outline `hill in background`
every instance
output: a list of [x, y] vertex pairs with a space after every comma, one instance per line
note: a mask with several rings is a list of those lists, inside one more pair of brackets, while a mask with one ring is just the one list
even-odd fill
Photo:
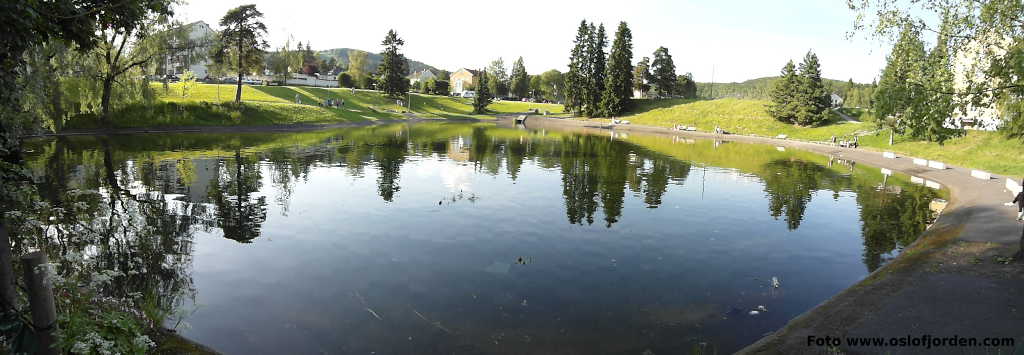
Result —
[[[347, 68], [349, 63], [349, 52], [358, 50], [359, 49], [341, 48], [337, 48], [333, 49], [323, 50], [317, 51], [316, 55], [324, 59], [335, 58], [338, 62], [340, 67]], [[429, 69], [437, 73], [439, 69], [421, 62], [409, 59], [409, 66], [410, 74], [424, 69]], [[368, 53], [367, 58], [372, 68], [372, 71], [376, 71], [383, 57], [378, 53], [368, 51], [364, 51]]]

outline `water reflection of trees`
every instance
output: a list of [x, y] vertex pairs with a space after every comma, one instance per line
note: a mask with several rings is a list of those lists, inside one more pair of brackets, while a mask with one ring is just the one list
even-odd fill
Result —
[[217, 225], [222, 231], [224, 237], [240, 242], [247, 243], [260, 236], [261, 225], [265, 222], [267, 213], [266, 196], [255, 196], [262, 186], [261, 170], [257, 162], [242, 156], [239, 149], [235, 149], [235, 159], [224, 163], [228, 165], [216, 177], [217, 181], [210, 188], [210, 198], [216, 207], [216, 217]]
[[191, 274], [193, 232], [200, 221], [208, 217], [204, 209], [194, 208], [166, 198], [160, 191], [139, 188], [137, 181], [146, 181], [153, 186], [160, 186], [164, 170], [151, 162], [118, 160], [108, 138], [100, 139], [97, 146], [87, 149], [71, 148], [67, 139], [52, 140], [44, 149], [45, 154], [35, 162], [43, 174], [36, 174], [36, 182], [40, 187], [41, 198], [49, 207], [37, 211], [36, 220], [45, 221], [45, 238], [15, 240], [15, 247], [19, 253], [30, 247], [62, 255], [57, 271], [65, 275], [93, 274], [94, 290], [107, 299], [134, 300], [153, 321], [162, 321], [195, 295]]
[[[511, 180], [519, 179], [527, 163], [560, 172], [566, 220], [573, 224], [590, 224], [601, 218], [607, 228], [623, 219], [623, 205], [629, 193], [642, 200], [648, 208], [659, 208], [671, 184], [682, 184], [690, 174], [692, 165], [607, 136], [566, 134], [558, 138], [539, 137], [526, 132], [511, 132], [480, 125], [454, 133], [432, 126], [359, 128], [329, 135], [310, 143], [281, 145], [260, 149], [247, 148], [249, 138], [195, 139], [197, 147], [212, 146], [232, 153], [185, 159], [175, 154], [163, 160], [152, 156], [174, 148], [127, 147], [120, 140], [80, 141], [54, 140], [35, 166], [41, 190], [58, 206], [69, 184], [86, 189], [107, 189], [112, 197], [105, 209], [134, 208], [134, 212], [145, 217], [139, 225], [154, 226], [171, 240], [190, 240], [193, 229], [222, 229], [224, 237], [244, 243], [259, 239], [270, 202], [279, 206], [280, 213], [287, 213], [294, 185], [308, 179], [310, 172], [319, 165], [345, 169], [353, 177], [363, 177], [368, 169], [374, 172], [378, 194], [385, 203], [400, 200], [402, 169], [412, 156], [444, 156], [460, 164], [470, 164], [483, 174], [507, 174]], [[790, 230], [799, 229], [810, 202], [817, 191], [831, 191], [836, 198], [840, 191], [856, 191], [863, 227], [865, 265], [872, 271], [884, 262], [883, 256], [909, 243], [922, 231], [930, 216], [928, 202], [935, 192], [927, 189], [904, 190], [878, 189], [875, 179], [855, 178], [810, 161], [789, 158], [768, 161], [751, 172], [762, 179], [771, 216], [784, 220]]]
[[783, 217], [790, 231], [798, 229], [815, 191], [833, 191], [833, 198], [838, 198], [839, 192], [845, 190], [855, 192], [859, 210], [864, 248], [863, 261], [869, 271], [874, 271], [885, 262], [883, 257], [911, 244], [925, 229], [933, 218], [930, 202], [939, 195], [936, 191], [919, 185], [899, 186], [885, 186], [886, 179], [855, 178], [849, 174], [841, 174], [816, 163], [796, 159], [772, 160], [763, 165], [761, 175], [769, 204], [769, 212], [775, 218]]

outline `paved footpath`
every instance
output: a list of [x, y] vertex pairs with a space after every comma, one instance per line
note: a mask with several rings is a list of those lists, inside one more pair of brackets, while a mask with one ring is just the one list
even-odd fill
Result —
[[[526, 126], [570, 126], [622, 130], [767, 144], [802, 149], [908, 174], [939, 183], [951, 191], [951, 201], [934, 225], [898, 258], [851, 287], [791, 321], [781, 329], [740, 351], [746, 354], [793, 354], [816, 353], [843, 354], [909, 354], [932, 353], [983, 354], [1024, 354], [1024, 263], [1017, 261], [1006, 263], [1007, 258], [1018, 252], [1024, 236], [1024, 225], [1015, 221], [1016, 208], [1003, 205], [1013, 197], [1005, 187], [1005, 176], [982, 180], [972, 177], [969, 169], [958, 167], [940, 170], [914, 164], [911, 157], [884, 158], [881, 152], [834, 147], [829, 145], [758, 137], [672, 131], [664, 128], [639, 126], [609, 126], [599, 123], [572, 120], [538, 119], [531, 117]], [[856, 337], [914, 337], [926, 335], [937, 337], [974, 337], [981, 341], [989, 337], [1014, 338], [1015, 347], [968, 347], [850, 346], [844, 341]], [[822, 337], [829, 336], [843, 339], [839, 346], [808, 345], [808, 336]]]

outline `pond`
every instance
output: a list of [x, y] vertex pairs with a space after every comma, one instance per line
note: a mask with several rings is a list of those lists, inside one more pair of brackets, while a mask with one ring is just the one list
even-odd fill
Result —
[[58, 205], [68, 192], [95, 189], [97, 214], [129, 220], [125, 238], [145, 235], [157, 241], [132, 252], [149, 281], [128, 285], [135, 292], [154, 294], [161, 308], [178, 310], [165, 323], [187, 337], [225, 353], [437, 354], [627, 354], [732, 353], [867, 276], [910, 244], [934, 217], [932, 200], [948, 195], [913, 178], [827, 156], [778, 147], [666, 136], [503, 127], [490, 123], [419, 123], [280, 133], [130, 135], [39, 140], [30, 144], [29, 165], [45, 197]]

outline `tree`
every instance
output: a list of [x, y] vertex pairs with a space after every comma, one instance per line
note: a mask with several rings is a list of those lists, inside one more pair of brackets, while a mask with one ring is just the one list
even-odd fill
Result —
[[672, 57], [669, 53], [667, 48], [660, 47], [653, 53], [654, 59], [651, 64], [651, 78], [650, 82], [659, 96], [666, 96], [671, 95], [672, 91], [676, 84], [677, 76], [676, 78], [675, 67]]
[[502, 58], [498, 58], [490, 63], [486, 71], [489, 76], [488, 84], [492, 94], [498, 97], [508, 96], [509, 86], [508, 88], [509, 77], [506, 71], [504, 63]]
[[[856, 29], [868, 30], [873, 37], [888, 39], [899, 38], [890, 55], [890, 63], [896, 55], [899, 45], [910, 32], [918, 34], [928, 32], [946, 36], [943, 56], [957, 59], [958, 74], [954, 76], [942, 74], [933, 76], [931, 67], [922, 69], [922, 76], [907, 78], [907, 87], [917, 86], [929, 93], [922, 97], [950, 96], [955, 111], [966, 112], [988, 109], [996, 109], [1001, 120], [999, 129], [1009, 137], [1024, 138], [1024, 74], [1024, 39], [1020, 22], [1022, 7], [1020, 1], [952, 1], [930, 0], [915, 1], [899, 0], [865, 0], [851, 3], [850, 9], [858, 13]], [[898, 107], [899, 101], [887, 103], [879, 102], [886, 99], [884, 92], [900, 93], [901, 89], [892, 81], [884, 80], [885, 72], [874, 95], [874, 105], [885, 108]], [[935, 130], [928, 134], [932, 140], [942, 141], [963, 132], [959, 130]], [[897, 126], [903, 126], [913, 117], [905, 114], [898, 116], [877, 116], [891, 118]], [[945, 117], [943, 127], [960, 126], [963, 116]], [[937, 89], [939, 81], [951, 90]], [[925, 58], [923, 51], [915, 53]], [[900, 111], [887, 111], [892, 115]]]
[[604, 116], [616, 116], [622, 113], [628, 106], [632, 96], [633, 84], [632, 49], [632, 36], [630, 30], [625, 22], [620, 22], [613, 41], [612, 47], [609, 55], [604, 90], [602, 97], [601, 109]]
[[363, 84], [367, 77], [369, 77], [371, 70], [367, 52], [358, 50], [350, 50], [347, 54], [349, 62], [347, 71], [350, 75], [354, 82], [358, 83], [360, 88], [366, 89], [370, 87]]
[[587, 83], [588, 75], [590, 71], [591, 61], [589, 57], [590, 53], [588, 49], [590, 34], [590, 27], [585, 20], [581, 21], [570, 57], [569, 67], [568, 71], [565, 75], [564, 86], [565, 107], [566, 111], [571, 112], [575, 115], [581, 114], [586, 101]]
[[543, 90], [542, 91], [543, 81], [540, 75], [531, 75], [529, 81], [529, 89], [530, 97], [536, 99], [540, 99], [542, 94]]
[[197, 85], [196, 75], [189, 69], [182, 74], [178, 83], [176, 84], [181, 88], [182, 97], [187, 97], [194, 90]]
[[432, 82], [433, 82], [432, 93], [436, 95], [441, 95], [445, 96], [449, 95], [450, 91], [450, 84], [448, 80], [433, 79]]
[[795, 110], [794, 123], [801, 126], [814, 126], [826, 122], [828, 118], [827, 112], [831, 105], [830, 95], [826, 90], [822, 82], [819, 62], [817, 56], [810, 50], [805, 56], [799, 67], [799, 77], [797, 89], [795, 92]]
[[877, 118], [877, 125], [890, 129], [890, 144], [892, 144], [894, 134], [900, 134], [905, 131], [915, 96], [919, 94], [919, 90], [912, 84], [915, 80], [919, 82], [924, 75], [921, 65], [924, 61], [925, 54], [924, 45], [920, 38], [920, 34], [917, 29], [910, 25], [905, 25], [887, 60], [886, 66], [883, 70], [874, 98], [873, 109]]
[[98, 18], [97, 29], [100, 40], [96, 49], [91, 52], [97, 65], [95, 66], [98, 79], [102, 82], [101, 101], [101, 125], [107, 125], [114, 85], [133, 69], [141, 67], [147, 64], [166, 50], [167, 38], [173, 35], [172, 24], [167, 20], [173, 13], [170, 0], [160, 1], [134, 1], [125, 3], [111, 14], [106, 13]]
[[510, 90], [513, 97], [518, 98], [523, 98], [529, 96], [530, 86], [530, 78], [526, 71], [522, 57], [520, 57], [514, 62], [510, 79]]
[[633, 89], [638, 92], [639, 92], [641, 97], [644, 97], [646, 92], [651, 89], [650, 88], [649, 82], [651, 78], [650, 67], [650, 59], [644, 56], [634, 69], [633, 78]]
[[564, 75], [557, 70], [552, 69], [541, 74], [540, 79], [541, 82], [540, 87], [541, 95], [546, 99], [553, 102], [561, 102], [564, 98], [564, 91], [566, 87]]
[[786, 123], [794, 124], [796, 113], [795, 95], [799, 85], [799, 78], [796, 72], [795, 65], [791, 59], [783, 68], [781, 74], [780, 79], [774, 82], [770, 95], [771, 102], [768, 106], [767, 110], [770, 115], [777, 120]]
[[263, 38], [267, 33], [267, 28], [261, 21], [263, 14], [256, 9], [255, 5], [243, 5], [230, 10], [221, 19], [219, 24], [223, 29], [220, 34], [219, 40], [214, 47], [212, 55], [216, 63], [225, 63], [232, 62], [237, 72], [237, 77], [235, 103], [241, 103], [241, 98], [243, 74], [251, 71], [262, 62], [264, 50], [269, 45]]
[[583, 108], [584, 115], [588, 117], [593, 117], [600, 116], [601, 112], [601, 100], [605, 85], [606, 67], [606, 56], [605, 49], [607, 42], [607, 38], [604, 26], [601, 23], [595, 32], [593, 24], [589, 26], [590, 33], [588, 49], [589, 53], [588, 57], [591, 63], [589, 66], [589, 71], [586, 76], [586, 87], [585, 104]]
[[355, 83], [352, 77], [349, 73], [345, 72], [343, 72], [338, 75], [339, 86], [345, 88], [351, 88], [355, 86]]
[[692, 73], [686, 73], [686, 74], [678, 76], [677, 81], [677, 87], [676, 94], [681, 96], [684, 98], [692, 99], [697, 97], [697, 89], [696, 82], [693, 80]]
[[408, 75], [408, 63], [406, 59], [399, 49], [405, 43], [394, 30], [390, 30], [382, 42], [384, 50], [381, 54], [382, 58], [380, 66], [378, 68], [378, 77], [379, 89], [387, 96], [391, 98], [402, 98], [409, 90], [409, 82], [406, 78]]
[[490, 76], [485, 70], [480, 70], [478, 89], [473, 102], [474, 114], [482, 114], [486, 112], [486, 108], [492, 101], [491, 95], [488, 82], [491, 79], [487, 78]]

